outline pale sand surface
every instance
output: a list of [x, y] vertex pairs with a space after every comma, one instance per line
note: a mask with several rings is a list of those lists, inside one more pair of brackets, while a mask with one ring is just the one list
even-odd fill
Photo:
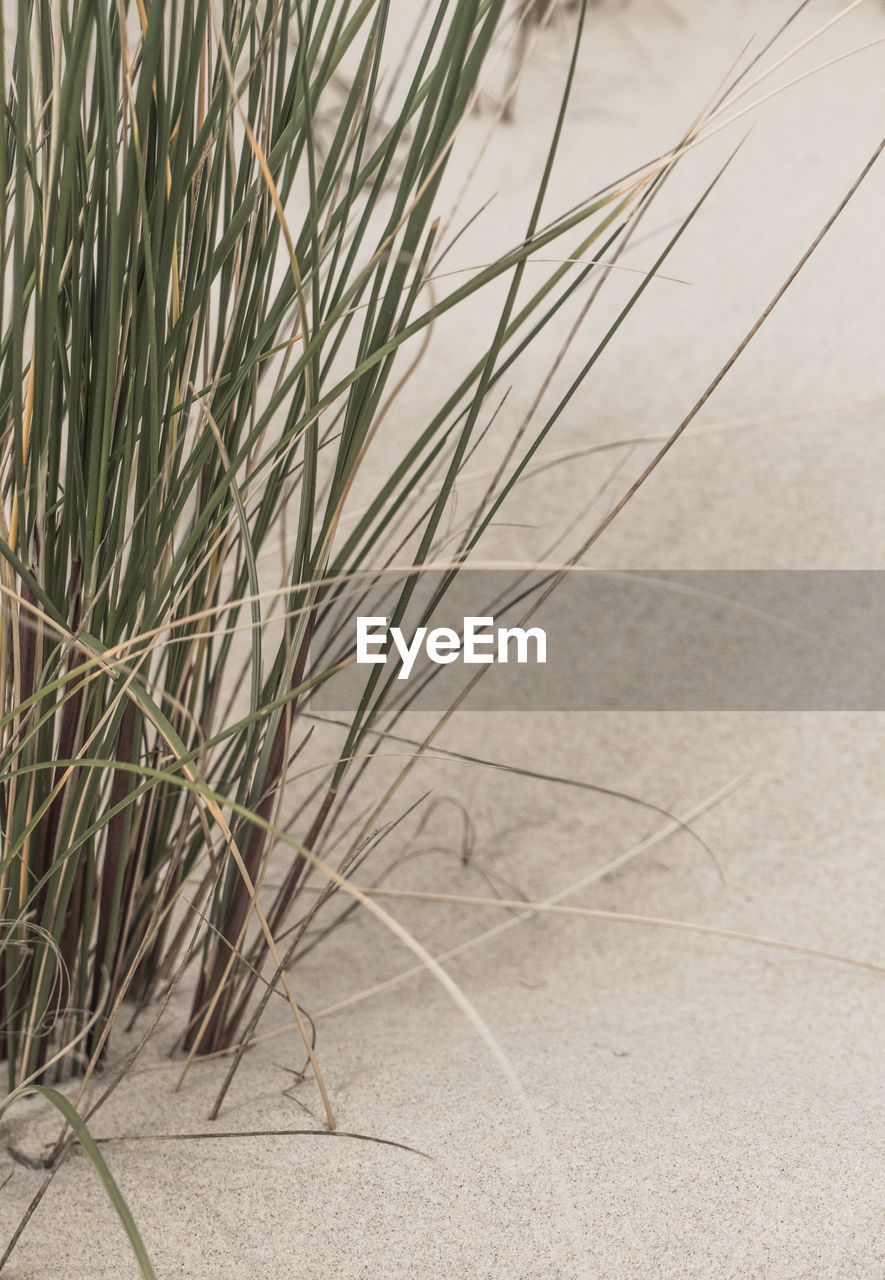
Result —
[[[520, 1102], [493, 1056], [435, 980], [426, 974], [318, 1020], [319, 1051], [341, 1129], [407, 1144], [430, 1157], [346, 1138], [282, 1137], [118, 1145], [105, 1149], [164, 1280], [385, 1280], [389, 1278], [836, 1280], [885, 1276], [885, 1179], [883, 1175], [883, 976], [817, 958], [630, 924], [547, 917], [524, 921], [447, 966], [490, 1028], [525, 1091]], [[885, 719], [875, 714], [464, 715], [447, 727], [439, 745], [624, 790], [682, 814], [749, 770], [743, 785], [695, 823], [720, 860], [724, 885], [704, 848], [683, 833], [653, 845], [616, 874], [567, 898], [570, 904], [697, 921], [885, 964], [882, 936]], [[885, 293], [885, 167], [875, 172], [795, 289], [697, 421], [703, 425], [788, 413], [791, 420], [684, 440], [595, 551], [592, 563], [612, 567], [879, 567], [883, 548], [883, 399], [817, 415], [807, 410], [885, 394], [881, 300]], [[693, 286], [656, 285], [560, 423], [548, 452], [674, 427], [753, 321], [878, 142], [885, 91], [882, 48], [835, 67], [764, 108], [746, 145], [666, 268]], [[792, 7], [760, 1], [636, 0], [627, 8], [594, 14], [552, 208], [565, 206], [675, 139], [752, 33], [770, 31]], [[472, 894], [519, 892], [540, 899], [557, 893], [665, 826], [665, 818], [624, 802], [449, 762], [426, 761], [414, 774], [409, 795], [431, 788], [466, 805], [474, 822], [470, 865], [463, 866], [460, 810], [441, 805], [390, 884]], [[97, 1136], [321, 1127], [314, 1082], [292, 1086], [301, 1055], [283, 1007], [262, 1028], [282, 1032], [247, 1055], [218, 1122], [205, 1120], [225, 1065], [195, 1067], [177, 1095], [167, 1032], [92, 1124]], [[6, 1268], [10, 1280], [109, 1280], [138, 1274], [118, 1225], [84, 1159], [64, 1166]], [[460, 261], [469, 262], [525, 225], [526, 177], [537, 169], [549, 123], [549, 66], [565, 58], [565, 35], [550, 29], [521, 89], [515, 126], [498, 134], [465, 209], [500, 190], [494, 228], [480, 222]], [[414, 963], [375, 921], [360, 915], [310, 954], [296, 973], [298, 997], [315, 1014]], [[533, 557], [557, 534], [564, 509], [602, 484], [614, 458], [598, 456], [528, 483], [493, 554]], [[386, 905], [435, 955], [503, 921], [503, 912], [400, 902]], [[648, 224], [651, 233], [685, 207], [739, 138], [733, 129], [689, 161]], [[0, 1155], [0, 1232], [6, 1238], [42, 1177], [7, 1158]], [[802, 61], [805, 66], [885, 32], [885, 12], [868, 2]], [[400, 413], [420, 416], [451, 371], [435, 359], [409, 387]], [[559, 342], [534, 350], [507, 406], [514, 425]], [[34, 1152], [57, 1127], [22, 1106], [10, 1121], [9, 1139]], [[457, 363], [482, 312], [440, 333]], [[795, 26], [804, 34], [839, 7], [816, 2]], [[651, 454], [641, 448], [610, 491], [617, 494]], [[630, 260], [647, 265], [661, 234], [634, 249]], [[488, 113], [468, 125], [474, 141], [488, 125]], [[564, 361], [574, 371], [590, 337]]]

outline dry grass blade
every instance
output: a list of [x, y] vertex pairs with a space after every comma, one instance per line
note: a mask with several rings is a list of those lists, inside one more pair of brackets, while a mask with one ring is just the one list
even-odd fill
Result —
[[292, 1137], [329, 1137], [362, 1141], [401, 1150], [432, 1161], [432, 1156], [404, 1143], [372, 1135], [339, 1130], [296, 1128], [264, 1129], [194, 1132], [163, 1134], [154, 1133], [97, 1137], [95, 1141], [100, 1145], [130, 1143], [184, 1142], [218, 1140]]
[[521, 899], [493, 898], [412, 890], [363, 887], [360, 891], [368, 897], [420, 901], [431, 903], [449, 903], [480, 908], [491, 907], [526, 914], [548, 914], [631, 924], [692, 933], [788, 952], [864, 970], [881, 976], [885, 974], [885, 966], [844, 954], [836, 953], [785, 940], [693, 922], [546, 902], [534, 902]]

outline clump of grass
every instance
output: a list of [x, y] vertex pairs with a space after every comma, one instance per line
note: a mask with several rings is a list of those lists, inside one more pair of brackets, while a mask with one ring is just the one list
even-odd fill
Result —
[[[267, 959], [310, 1046], [277, 939], [337, 813], [396, 677], [375, 672], [333, 758], [298, 799], [289, 859], [274, 890], [260, 893], [282, 810], [305, 698], [348, 654], [311, 647], [348, 593], [394, 562], [410, 566], [390, 619], [399, 625], [423, 569], [438, 555], [455, 482], [483, 436], [507, 371], [582, 284], [594, 300], [608, 269], [693, 132], [673, 152], [552, 221], [541, 221], [588, 6], [580, 6], [574, 52], [525, 234], [487, 265], [431, 287], [455, 229], [440, 227], [437, 200], [458, 130], [471, 112], [507, 18], [505, 0], [443, 0], [425, 7], [392, 82], [381, 75], [395, 23], [388, 0], [278, 0], [269, 4], [18, 0], [14, 40], [0, 61], [0, 308], [0, 1029], [9, 1085], [94, 1068], [124, 999], [141, 1008], [194, 962], [199, 970], [183, 1043], [191, 1055], [236, 1043]], [[468, 303], [497, 281], [507, 283], [484, 348], [426, 421], [398, 429], [388, 468], [366, 494], [364, 463], [437, 318]], [[548, 433], [695, 213], [696, 205], [659, 255], [551, 414], [502, 443], [495, 480], [452, 551], [433, 605], [477, 546]], [[365, 850], [365, 829], [337, 859], [343, 876]], [[541, 248], [555, 261], [526, 284], [524, 265]]]
[[[412, 489], [440, 467], [444, 479], [406, 544], [418, 569], [434, 551], [442, 515], [508, 346], [524, 342], [552, 311], [574, 266], [558, 267], [517, 307], [521, 268], [532, 251], [580, 227], [577, 257], [612, 236], [648, 183], [632, 182], [539, 231], [548, 164], [525, 240], [433, 301], [427, 281], [442, 248], [435, 204], [454, 139], [476, 96], [504, 11], [503, 0], [460, 0], [435, 6], [378, 112], [391, 6], [371, 0], [284, 0], [273, 5], [22, 3], [2, 65], [0, 403], [2, 450], [0, 689], [2, 859], [0, 863], [2, 1045], [10, 1086], [42, 1074], [51, 1058], [55, 1076], [97, 1060], [123, 998], [143, 1003], [197, 951], [200, 971], [186, 1044], [194, 1052], [231, 1044], [244, 1013], [253, 975], [237, 958], [257, 917], [257, 963], [289, 910], [383, 688], [359, 711], [302, 832], [302, 847], [265, 912], [257, 900], [304, 692], [327, 672], [307, 659], [317, 622], [351, 580], [384, 557]], [[400, 453], [363, 513], [341, 534], [342, 517], [391, 396], [433, 320], [506, 273], [512, 282], [488, 348], [429, 422], [402, 436]], [[186, 883], [188, 911], [175, 915]]]
[[[255, 970], [237, 961], [253, 915], [261, 922], [257, 964], [289, 909], [375, 705], [361, 707], [296, 856], [266, 916], [256, 901], [268, 851], [267, 824], [278, 811], [300, 699], [309, 687], [307, 656], [319, 615], [378, 552], [410, 489], [441, 463], [446, 477], [412, 541], [416, 566], [426, 561], [506, 343], [525, 331], [566, 270], [559, 270], [516, 312], [517, 273], [530, 251], [597, 215], [578, 252], [621, 219], [642, 186], [607, 195], [540, 234], [537, 229], [548, 164], [525, 242], [430, 306], [425, 284], [438, 247], [434, 203], [458, 126], [470, 110], [504, 5], [462, 2], [437, 6], [388, 125], [375, 112], [390, 9], [370, 3], [165, 8], [20, 5], [4, 138], [3, 333], [0, 409], [4, 423], [3, 620], [0, 662], [3, 702], [3, 1028], [10, 1085], [40, 1074], [60, 1044], [72, 1046], [56, 1073], [97, 1058], [124, 995], [143, 1003], [188, 955], [187, 922], [172, 929], [173, 911], [188, 880], [190, 913], [207, 921], [187, 1047], [209, 1051], [229, 1045], [242, 1018]], [[348, 537], [335, 538], [347, 500], [385, 407], [405, 343], [506, 271], [517, 272], [490, 348], [403, 455]], [[269, 580], [263, 556], [293, 507], [284, 577]], [[228, 695], [240, 669], [234, 637], [245, 621], [250, 631], [245, 696], [235, 711]]]

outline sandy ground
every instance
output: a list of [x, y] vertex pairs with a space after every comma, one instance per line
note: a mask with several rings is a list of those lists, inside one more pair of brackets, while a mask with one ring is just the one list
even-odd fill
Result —
[[[299, 998], [317, 1017], [320, 1053], [340, 1129], [415, 1148], [309, 1135], [125, 1143], [105, 1148], [164, 1280], [441, 1280], [445, 1277], [511, 1280], [751, 1280], [879, 1280], [885, 1273], [882, 974], [812, 956], [641, 925], [549, 916], [520, 921], [466, 950], [446, 966], [492, 1032], [519, 1088], [437, 982], [426, 973], [357, 1000], [360, 993], [411, 968], [414, 960], [373, 921], [360, 916], [333, 935], [297, 971]], [[882, 937], [885, 718], [875, 714], [462, 714], [447, 729], [440, 745], [629, 792], [684, 815], [739, 778], [742, 784], [694, 823], [720, 863], [721, 877], [702, 844], [636, 804], [456, 763], [427, 762], [413, 782], [445, 799], [390, 885], [549, 898], [637, 848], [618, 871], [562, 899], [568, 904], [711, 924], [885, 965]], [[782, 307], [673, 453], [594, 552], [593, 565], [640, 568], [879, 568], [885, 543], [882, 327], [884, 166], [873, 174]], [[632, 261], [645, 266], [672, 218], [712, 175], [752, 119], [754, 131], [667, 267], [692, 288], [659, 282], [570, 408], [547, 452], [673, 428], [729, 355], [878, 143], [885, 89], [881, 46], [822, 72], [722, 134], [687, 162]], [[763, 0], [636, 0], [594, 13], [551, 207], [561, 207], [673, 142], [753, 34], [771, 32], [792, 6]], [[162, 1038], [92, 1125], [100, 1137], [321, 1128], [315, 1084], [294, 1080], [301, 1058], [284, 1009], [267, 1015], [268, 1040], [248, 1054], [217, 1122], [205, 1118], [226, 1067], [218, 1061], [195, 1068], [178, 1094]], [[117, 1280], [137, 1273], [118, 1225], [84, 1159], [63, 1167], [6, 1269], [10, 1280]], [[499, 132], [473, 185], [468, 207], [499, 191], [493, 227], [480, 221], [462, 252], [466, 263], [525, 224], [526, 176], [536, 170], [550, 122], [547, 85], [567, 54], [566, 33], [551, 26], [522, 85], [514, 127]], [[614, 461], [595, 455], [528, 483], [511, 522], [504, 512], [494, 554], [534, 556], [560, 531], [563, 508], [594, 495]], [[436, 955], [515, 918], [497, 910], [394, 902], [391, 910]], [[798, 61], [802, 69], [885, 33], [885, 12], [870, 0]], [[0, 1236], [7, 1237], [42, 1176], [13, 1162], [0, 1152]], [[534, 349], [507, 406], [515, 422], [559, 344]], [[434, 360], [409, 389], [400, 412], [417, 416], [449, 375], [446, 361]], [[24, 1105], [10, 1123], [9, 1139], [33, 1151], [55, 1126]], [[440, 336], [456, 364], [489, 317], [480, 311]], [[651, 456], [646, 446], [633, 452], [591, 521]], [[797, 39], [839, 10], [820, 0], [796, 24]], [[462, 862], [462, 817], [456, 801], [471, 813], [470, 860]], [[467, 129], [474, 146], [489, 123], [489, 106]], [[563, 363], [563, 380], [587, 348], [583, 337]], [[756, 425], [715, 433], [705, 428], [750, 420]]]

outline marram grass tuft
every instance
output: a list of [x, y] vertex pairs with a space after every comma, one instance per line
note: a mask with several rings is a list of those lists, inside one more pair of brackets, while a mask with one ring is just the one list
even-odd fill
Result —
[[[283, 989], [305, 1031], [285, 973], [294, 950], [276, 943], [340, 806], [346, 780], [387, 703], [392, 678], [375, 673], [333, 760], [302, 784], [289, 843], [275, 839], [293, 756], [305, 740], [304, 696], [348, 655], [310, 646], [346, 590], [393, 562], [410, 565], [391, 623], [402, 617], [421, 567], [445, 552], [452, 576], [477, 546], [557, 416], [652, 277], [645, 276], [556, 409], [501, 448], [497, 477], [453, 550], [443, 522], [460, 472], [487, 428], [508, 371], [529, 342], [582, 286], [591, 291], [679, 151], [552, 221], [540, 217], [557, 149], [586, 14], [579, 13], [573, 58], [556, 91], [562, 101], [524, 235], [486, 266], [431, 284], [456, 229], [439, 225], [439, 193], [455, 139], [511, 29], [505, 0], [440, 0], [425, 7], [392, 76], [382, 74], [395, 25], [388, 0], [280, 0], [276, 3], [20, 0], [0, 65], [4, 118], [0, 136], [0, 596], [0, 1031], [9, 1087], [93, 1069], [124, 999], [142, 1008], [193, 963], [198, 969], [190, 1021], [180, 1035], [192, 1055], [236, 1044], [251, 1017], [258, 973]], [[367, 496], [364, 474], [379, 429], [438, 318], [492, 289], [488, 343], [426, 420], [398, 425], [396, 453]], [[291, 856], [271, 887], [261, 888], [272, 848]], [[345, 875], [364, 844], [335, 848], [335, 867]], [[526, 260], [541, 249], [548, 264], [523, 277]]]

